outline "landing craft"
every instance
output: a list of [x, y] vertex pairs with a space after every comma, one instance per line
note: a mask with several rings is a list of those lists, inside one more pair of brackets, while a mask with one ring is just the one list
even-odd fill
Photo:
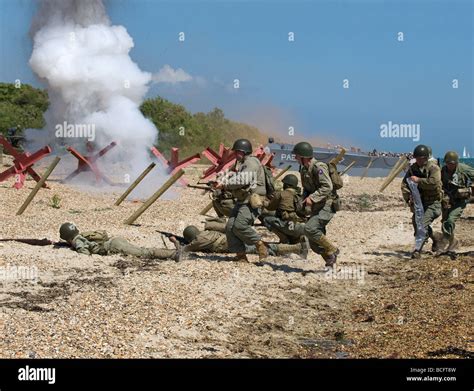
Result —
[[[371, 161], [369, 172], [368, 176], [374, 177], [379, 176], [385, 177], [395, 165], [400, 158], [396, 156], [371, 156], [367, 153], [348, 150], [338, 167], [340, 172], [353, 162], [355, 162], [351, 171], [351, 175], [361, 175]], [[295, 157], [292, 153], [294, 144], [276, 143], [270, 137], [269, 142], [266, 146], [275, 156], [272, 163], [277, 167], [291, 165], [290, 170], [298, 170], [299, 165]], [[324, 162], [328, 162], [333, 158], [338, 155], [339, 149], [324, 148], [320, 147], [313, 147], [313, 153], [314, 157], [319, 160]]]

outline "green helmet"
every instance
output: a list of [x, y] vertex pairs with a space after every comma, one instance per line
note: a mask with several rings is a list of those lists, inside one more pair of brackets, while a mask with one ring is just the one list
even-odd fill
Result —
[[289, 174], [284, 177], [282, 181], [283, 184], [288, 186], [291, 187], [296, 188], [298, 185], [298, 179], [295, 175], [291, 174]]
[[61, 225], [60, 230], [60, 238], [66, 241], [69, 241], [73, 239], [79, 234], [79, 231], [76, 226], [72, 223], [65, 223]]
[[312, 158], [313, 156], [313, 147], [307, 142], [298, 142], [294, 147], [292, 153], [296, 155], [298, 155], [304, 158]]
[[251, 154], [253, 150], [252, 147], [251, 142], [247, 139], [239, 139], [235, 141], [232, 148], [233, 151], [240, 151], [245, 153], [245, 155], [247, 155]]
[[444, 162], [447, 163], [456, 163], [456, 165], [459, 161], [459, 157], [458, 154], [454, 151], [449, 151], [445, 154], [444, 158]]
[[189, 226], [188, 226], [184, 229], [183, 234], [184, 239], [189, 243], [190, 243], [196, 238], [200, 231], [199, 230], [196, 226], [191, 225]]
[[424, 157], [429, 158], [430, 156], [430, 152], [429, 147], [428, 147], [425, 145], [419, 145], [415, 147], [413, 154], [415, 158], [420, 157]]

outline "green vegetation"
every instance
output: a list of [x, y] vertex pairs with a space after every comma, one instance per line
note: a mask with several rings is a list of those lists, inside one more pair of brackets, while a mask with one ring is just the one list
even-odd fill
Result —
[[358, 199], [358, 205], [360, 209], [370, 209], [372, 205], [370, 195], [366, 193], [363, 193]]
[[54, 209], [59, 209], [60, 207], [61, 199], [59, 195], [55, 194], [54, 194], [51, 199], [50, 202], [51, 207], [56, 208]]
[[20, 125], [21, 129], [30, 128], [41, 128], [45, 126], [45, 122], [43, 116], [44, 111], [48, 108], [49, 103], [46, 91], [34, 88], [23, 83], [20, 88], [16, 88], [14, 84], [0, 83], [0, 133], [5, 134], [8, 129]]
[[[171, 147], [178, 147], [182, 157], [201, 151], [207, 147], [217, 149], [221, 141], [229, 147], [235, 138], [247, 138], [256, 146], [261, 143], [266, 143], [266, 136], [255, 127], [226, 119], [222, 110], [217, 107], [208, 113], [201, 112], [193, 114], [188, 111], [181, 105], [175, 104], [160, 97], [144, 100], [140, 108], [144, 116], [150, 119], [159, 130], [158, 147], [168, 158]], [[14, 84], [0, 83], [0, 132], [5, 134], [8, 129], [20, 125], [21, 129], [30, 128], [43, 128], [45, 124], [43, 114], [49, 106], [48, 96], [46, 91], [34, 88], [23, 83], [20, 88], [16, 88]]]
[[171, 147], [179, 147], [184, 156], [201, 151], [207, 147], [217, 149], [220, 143], [224, 141], [227, 146], [231, 145], [232, 140], [239, 138], [248, 138], [255, 146], [260, 143], [266, 143], [266, 137], [255, 127], [243, 123], [235, 122], [225, 118], [223, 111], [217, 107], [208, 113], [199, 112], [195, 114], [188, 112], [182, 105], [174, 104], [165, 99], [158, 97], [152, 99], [148, 99], [141, 105], [141, 110], [145, 117], [149, 118], [159, 130], [159, 145], [160, 149], [163, 153], [168, 154]]

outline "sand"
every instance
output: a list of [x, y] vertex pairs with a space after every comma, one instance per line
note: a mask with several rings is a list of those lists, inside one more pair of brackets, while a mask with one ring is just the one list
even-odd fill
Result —
[[[414, 243], [409, 211], [402, 203], [399, 178], [382, 193], [377, 192], [383, 179], [351, 177], [340, 192], [344, 205], [328, 226], [328, 235], [341, 250], [336, 274], [327, 273], [322, 258], [312, 252], [306, 261], [297, 257], [271, 257], [261, 265], [230, 262], [226, 255], [195, 254], [180, 263], [149, 261], [123, 256], [89, 256], [78, 254], [68, 248], [40, 247], [14, 242], [0, 242], [0, 268], [22, 266], [38, 272], [35, 280], [21, 279], [0, 281], [0, 325], [3, 337], [0, 352], [1, 358], [150, 357], [316, 357], [320, 358], [399, 357], [460, 357], [472, 354], [471, 312], [472, 290], [474, 205], [469, 205], [456, 229], [461, 243], [456, 260], [446, 256], [433, 257], [427, 245], [421, 260], [411, 260], [408, 255]], [[121, 235], [137, 245], [164, 247], [164, 242], [156, 229], [180, 233], [188, 223], [203, 227], [204, 218], [198, 213], [210, 200], [199, 190], [182, 187], [173, 190], [173, 196], [157, 202], [130, 227], [122, 223], [142, 202], [129, 199], [117, 208], [113, 204], [124, 188], [102, 191], [92, 184], [89, 188], [62, 184], [63, 173], [60, 169], [52, 175], [49, 189], [42, 189], [22, 216], [14, 215], [36, 183], [29, 179], [21, 190], [12, 189], [13, 180], [0, 183], [1, 238], [14, 237], [59, 240], [58, 228], [64, 221], [72, 221], [82, 230], [105, 229], [112, 235]], [[201, 170], [194, 167], [187, 171], [186, 178], [194, 184]], [[266, 240], [276, 241], [276, 237], [259, 228]], [[53, 208], [51, 200], [55, 193], [60, 199], [58, 208]], [[440, 229], [439, 219], [433, 227]], [[249, 258], [256, 263], [257, 255]]]

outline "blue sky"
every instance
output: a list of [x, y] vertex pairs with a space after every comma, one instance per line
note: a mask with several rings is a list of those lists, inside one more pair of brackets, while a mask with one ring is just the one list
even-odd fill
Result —
[[[177, 85], [156, 84], [151, 87], [149, 96], [161, 95], [194, 111], [210, 111], [215, 106], [222, 108], [229, 118], [256, 125], [279, 134], [286, 134], [291, 125], [295, 130], [295, 141], [306, 138], [395, 151], [411, 150], [419, 142], [431, 145], [438, 156], [450, 148], [461, 151], [464, 145], [474, 154], [473, 77], [473, 1], [467, 1], [233, 1], [164, 1], [108, 0], [107, 7], [112, 23], [124, 25], [136, 44], [130, 55], [144, 71], [157, 72], [164, 64], [183, 69], [197, 80]], [[0, 53], [2, 57], [0, 68], [0, 81], [9, 82], [17, 79], [40, 87], [28, 66], [32, 46], [27, 32], [36, 4], [30, 0], [0, 0]], [[380, 125], [389, 122], [401, 124], [421, 124], [421, 138], [417, 143], [410, 138], [380, 138]], [[234, 78], [240, 79], [240, 90], [232, 89]], [[179, 31], [186, 32], [186, 41], [178, 42]], [[289, 31], [295, 32], [295, 42], [288, 42]], [[397, 40], [397, 32], [404, 32], [404, 43]], [[459, 79], [459, 88], [452, 89], [452, 79]], [[342, 81], [347, 78], [351, 87], [344, 90]]]

